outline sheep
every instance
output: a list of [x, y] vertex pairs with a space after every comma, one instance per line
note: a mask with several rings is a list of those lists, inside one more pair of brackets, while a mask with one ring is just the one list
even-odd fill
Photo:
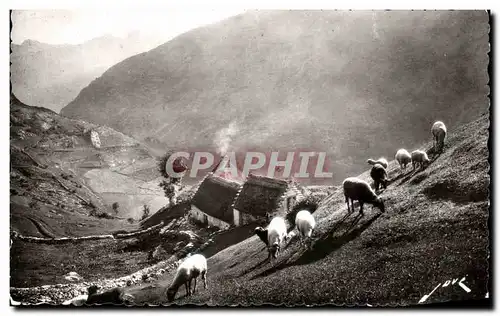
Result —
[[69, 300], [64, 301], [62, 304], [62, 305], [66, 305], [81, 306], [85, 304], [87, 300], [88, 296], [87, 294], [82, 294], [84, 295], [80, 295]]
[[117, 287], [101, 293], [97, 293], [98, 286], [89, 286], [88, 290], [89, 294], [87, 299], [86, 304], [90, 305], [95, 304], [122, 304], [131, 301], [133, 298], [133, 296], [125, 293], [123, 289]]
[[285, 220], [281, 217], [275, 217], [270, 223], [267, 229], [268, 233], [268, 249], [269, 255], [268, 257], [269, 261], [272, 261], [272, 258], [276, 259], [279, 253], [281, 245], [284, 240], [286, 241], [287, 235], [287, 230]]
[[[348, 177], [343, 182], [343, 188], [346, 201], [348, 209], [348, 213], [354, 211], [354, 200], [358, 200], [360, 207], [359, 213], [363, 216], [363, 204], [368, 203], [373, 205], [377, 207], [383, 212], [385, 211], [384, 203], [380, 197], [379, 198], [366, 181], [359, 179], [355, 177]], [[349, 207], [349, 198], [351, 201], [352, 208]]]
[[381, 165], [385, 168], [387, 169], [388, 167], [388, 161], [384, 158], [382, 157], [377, 160], [376, 161], [372, 159], [368, 159], [367, 162], [368, 163], [372, 165], [380, 164]]
[[417, 164], [422, 168], [429, 163], [430, 163], [430, 161], [425, 151], [420, 150], [416, 150], [411, 153], [412, 164], [413, 166], [413, 170], [415, 170]]
[[374, 182], [374, 186], [376, 191], [378, 191], [381, 184], [384, 189], [388, 188], [387, 187], [388, 179], [386, 170], [382, 165], [376, 164], [371, 168], [370, 175]]
[[312, 234], [312, 232], [315, 227], [316, 223], [314, 218], [310, 212], [306, 210], [302, 210], [297, 213], [295, 221], [295, 224], [298, 230], [300, 238], [300, 239], [302, 245], [303, 238], [310, 238]]
[[87, 294], [80, 295], [69, 300], [64, 301], [62, 304], [63, 305], [69, 305], [80, 306], [84, 305], [87, 301], [89, 296], [95, 294], [97, 291], [98, 287], [94, 285], [95, 286], [90, 286], [87, 290]]
[[405, 149], [399, 149], [396, 154], [395, 156], [395, 160], [399, 163], [401, 170], [404, 171], [406, 170], [406, 166], [412, 161], [411, 156], [409, 152]]
[[265, 229], [259, 226], [255, 228], [254, 232], [268, 247], [268, 233], [267, 229]]
[[[204, 288], [207, 289], [206, 275], [207, 271], [207, 260], [202, 254], [196, 254], [189, 257], [183, 262], [179, 266], [176, 273], [175, 277], [167, 291], [167, 297], [169, 301], [173, 301], [178, 290], [180, 286], [185, 285], [186, 291], [186, 296], [190, 296], [195, 293], [196, 287], [197, 277], [201, 275], [201, 279], [203, 280], [204, 284]], [[194, 288], [191, 292], [191, 282], [194, 278]]]
[[444, 148], [444, 142], [447, 132], [447, 131], [446, 127], [444, 123], [440, 121], [438, 121], [433, 124], [431, 130], [433, 137], [433, 146], [436, 151], [438, 149], [441, 150]]

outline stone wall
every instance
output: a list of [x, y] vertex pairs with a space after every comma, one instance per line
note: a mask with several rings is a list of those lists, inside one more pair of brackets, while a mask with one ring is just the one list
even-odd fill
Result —
[[92, 240], [113, 239], [124, 239], [138, 236], [155, 230], [159, 230], [163, 225], [163, 221], [161, 223], [146, 229], [134, 232], [110, 235], [95, 235], [80, 237], [72, 237], [50, 238], [42, 238], [38, 237], [26, 236], [21, 235], [16, 232], [12, 234], [11, 240], [15, 240], [18, 239], [27, 242], [39, 243], [52, 244], [69, 243], [73, 243]]

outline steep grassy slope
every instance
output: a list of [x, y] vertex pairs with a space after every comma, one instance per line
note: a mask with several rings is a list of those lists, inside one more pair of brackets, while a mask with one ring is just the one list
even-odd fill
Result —
[[[489, 118], [484, 114], [478, 120], [451, 130], [443, 153], [439, 156], [431, 156], [432, 162], [427, 168], [402, 174], [393, 160], [388, 167], [391, 185], [381, 194], [386, 204], [386, 211], [382, 214], [377, 208], [366, 207], [364, 217], [354, 213], [348, 214], [342, 191], [338, 190], [323, 201], [314, 215], [318, 224], [313, 236], [314, 242], [311, 250], [301, 249], [295, 236], [273, 266], [266, 262], [267, 254], [264, 244], [255, 236], [224, 250], [209, 258], [208, 291], [198, 284], [199, 292], [190, 298], [184, 298], [184, 289], [180, 290], [176, 304], [187, 303], [217, 305], [246, 304], [369, 304], [374, 305], [417, 304], [422, 297], [447, 280], [458, 279], [454, 284], [436, 290], [425, 303], [484, 298], [489, 289], [488, 247], [489, 177], [488, 150], [487, 146]], [[149, 287], [134, 287], [127, 290], [136, 297], [136, 303], [166, 303], [165, 291], [173, 278], [172, 273]], [[467, 292], [457, 284], [465, 276], [463, 283], [472, 291]], [[369, 171], [359, 176], [368, 181]], [[430, 149], [430, 143], [423, 148]]]
[[152, 136], [174, 148], [219, 150], [222, 146], [217, 136], [224, 131], [230, 131], [229, 149], [237, 151], [306, 150], [327, 152], [335, 182], [339, 182], [348, 174], [363, 172], [367, 156], [389, 156], [400, 146], [408, 147], [428, 140], [429, 127], [435, 119], [443, 120], [449, 128], [455, 128], [487, 111], [488, 15], [486, 11], [354, 11], [255, 11], [236, 16], [212, 25], [190, 31], [148, 52], [131, 57], [112, 67], [87, 87], [61, 111], [63, 115], [109, 126], [140, 139]]

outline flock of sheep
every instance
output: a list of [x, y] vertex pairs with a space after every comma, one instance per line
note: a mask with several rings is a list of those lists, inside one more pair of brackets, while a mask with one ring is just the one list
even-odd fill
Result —
[[[383, 212], [385, 211], [384, 202], [376, 193], [381, 185], [385, 190], [388, 182], [387, 172], [388, 162], [384, 157], [377, 160], [368, 159], [368, 163], [373, 165], [370, 175], [374, 182], [375, 192], [366, 181], [355, 177], [349, 177], [343, 181], [343, 190], [349, 213], [354, 211], [354, 200], [359, 202], [359, 213], [363, 215], [363, 204], [367, 203], [379, 208]], [[168, 301], [172, 301], [181, 286], [185, 284], [186, 296], [194, 294], [196, 290], [196, 280], [200, 275], [206, 290], [207, 260], [202, 254], [195, 254], [187, 258], [178, 268], [175, 276], [167, 292]], [[272, 219], [267, 228], [257, 227], [254, 232], [266, 245], [268, 250], [268, 258], [271, 263], [278, 257], [282, 244], [287, 241], [288, 236], [286, 223], [284, 218], [277, 216]], [[417, 149], [410, 154], [406, 149], [399, 149], [394, 157], [399, 164], [402, 171], [406, 171], [406, 167], [411, 161], [414, 171], [417, 165], [422, 168], [430, 162], [426, 152]], [[312, 232], [316, 224], [314, 217], [308, 210], [301, 210], [296, 214], [295, 224], [299, 234], [301, 246], [305, 239], [311, 241]], [[442, 152], [447, 131], [443, 122], [439, 121], [434, 123], [431, 130], [433, 137], [433, 147]], [[95, 297], [94, 293], [88, 297], [91, 302], [90, 296]], [[110, 295], [120, 295], [114, 292]], [[191, 287], [194, 279], [194, 288]]]

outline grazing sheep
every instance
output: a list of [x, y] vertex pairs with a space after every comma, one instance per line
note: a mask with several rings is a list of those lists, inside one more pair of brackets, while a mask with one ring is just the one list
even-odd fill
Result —
[[430, 161], [426, 153], [427, 152], [425, 152], [421, 150], [416, 150], [411, 153], [411, 157], [413, 166], [413, 170], [415, 170], [417, 164], [422, 168], [426, 165], [430, 163]]
[[84, 305], [87, 301], [88, 295], [86, 294], [82, 294], [84, 295], [80, 295], [69, 300], [64, 301], [62, 304], [63, 305], [67, 305], [80, 306]]
[[101, 293], [97, 293], [98, 287], [94, 285], [88, 288], [89, 293], [88, 298], [86, 302], [87, 305], [97, 304], [101, 305], [106, 304], [121, 304], [125, 303], [129, 301], [134, 298], [130, 294], [126, 294], [122, 288], [114, 288], [107, 291]]
[[377, 160], [376, 161], [372, 159], [368, 159], [367, 162], [368, 163], [372, 165], [380, 164], [381, 165], [385, 168], [387, 169], [388, 165], [388, 161], [384, 158], [382, 157]]
[[396, 160], [399, 164], [402, 171], [404, 171], [406, 170], [406, 166], [412, 161], [411, 156], [409, 152], [405, 149], [399, 149], [396, 154], [395, 157]]
[[388, 179], [386, 170], [383, 166], [379, 164], [375, 164], [372, 168], [370, 172], [370, 176], [374, 181], [374, 186], [376, 191], [378, 191], [381, 184], [384, 189], [388, 188], [387, 187]]
[[[176, 273], [175, 277], [167, 291], [167, 297], [169, 301], [173, 301], [178, 290], [180, 286], [185, 285], [186, 291], [186, 296], [190, 296], [195, 293], [196, 287], [197, 277], [201, 275], [201, 279], [203, 280], [204, 284], [204, 288], [207, 289], [206, 275], [207, 271], [207, 260], [202, 254], [196, 254], [189, 257], [183, 262], [179, 266]], [[194, 280], [194, 288], [191, 292], [191, 281]]]
[[433, 124], [431, 130], [433, 137], [433, 146], [436, 151], [438, 149], [441, 150], [444, 148], [444, 142], [447, 132], [447, 131], [446, 127], [444, 123], [440, 121], [438, 121]]
[[268, 233], [268, 242], [269, 260], [272, 261], [272, 258], [276, 259], [279, 253], [282, 242], [287, 239], [287, 231], [286, 224], [284, 219], [280, 217], [275, 217], [270, 223], [267, 229]]
[[255, 228], [254, 232], [268, 247], [268, 233], [267, 229], [265, 229], [259, 226], [260, 227]]
[[[363, 215], [363, 204], [368, 203], [373, 205], [377, 207], [383, 212], [385, 211], [385, 207], [383, 202], [375, 193], [366, 181], [353, 177], [349, 177], [343, 181], [343, 188], [346, 201], [349, 212], [354, 211], [354, 200], [359, 201], [360, 208], [359, 213]], [[349, 207], [349, 198], [351, 201], [352, 208]]]
[[95, 286], [90, 286], [87, 290], [87, 294], [80, 295], [69, 300], [64, 301], [62, 304], [63, 305], [67, 305], [80, 306], [84, 305], [87, 301], [89, 296], [95, 294], [97, 291], [98, 287], [94, 285]]
[[302, 245], [303, 238], [310, 238], [312, 234], [312, 232], [315, 227], [316, 223], [314, 218], [310, 212], [306, 210], [302, 210], [297, 213], [295, 221], [295, 224], [299, 232], [300, 240]]

